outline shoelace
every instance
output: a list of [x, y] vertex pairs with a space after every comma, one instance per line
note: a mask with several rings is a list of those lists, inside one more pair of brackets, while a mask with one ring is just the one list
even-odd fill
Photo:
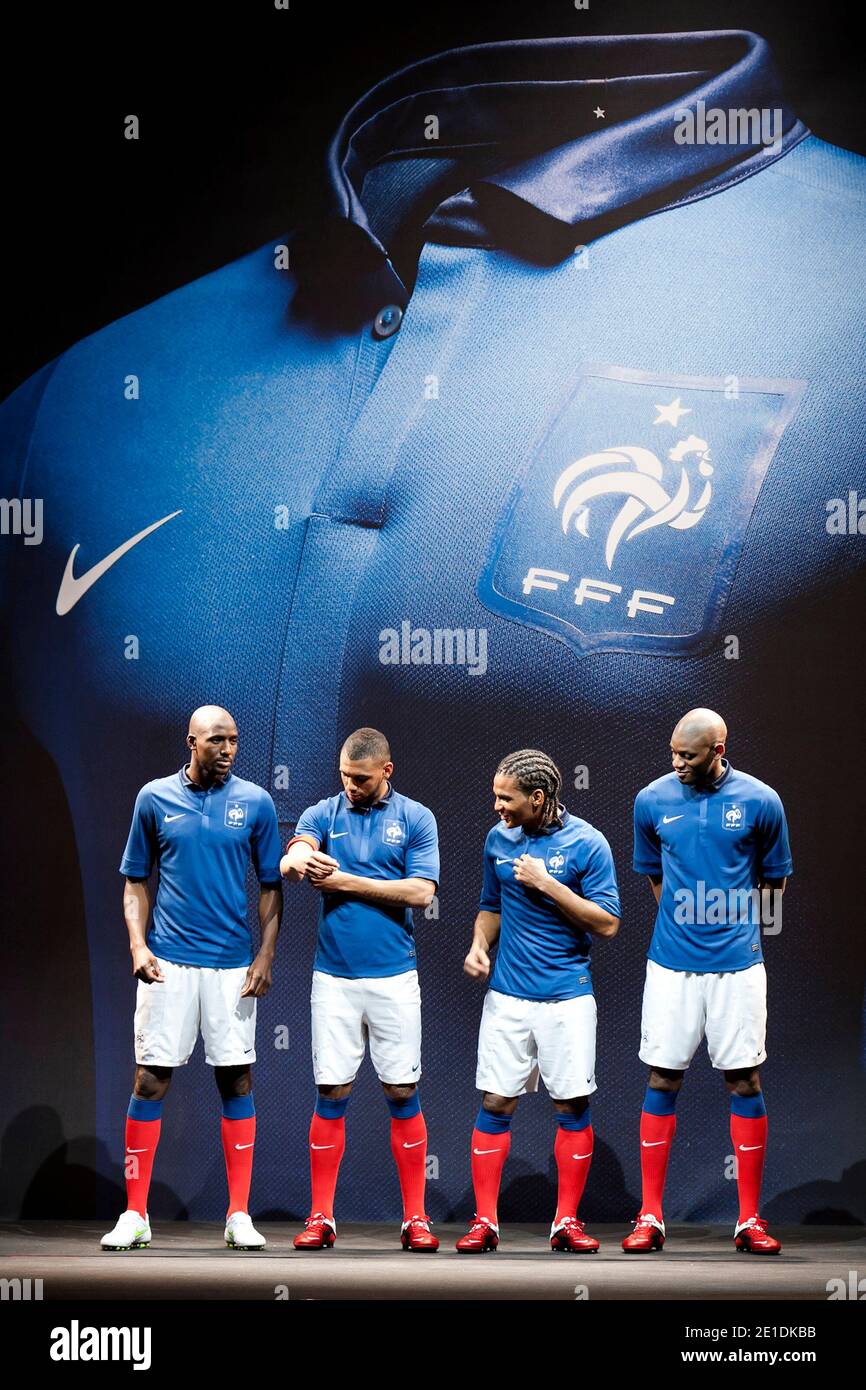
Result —
[[417, 1215], [410, 1218], [406, 1223], [406, 1230], [410, 1229], [416, 1225], [422, 1226], [425, 1230], [429, 1231], [429, 1219], [425, 1216], [419, 1216]]
[[317, 1224], [330, 1225], [327, 1219], [322, 1213], [317, 1213], [306, 1219], [305, 1228], [309, 1228], [313, 1224]]
[[472, 1235], [478, 1231], [484, 1231], [493, 1229], [487, 1221], [476, 1218], [472, 1224], [468, 1234]]
[[570, 1217], [564, 1219], [558, 1228], [559, 1231], [576, 1229], [582, 1235], [584, 1231], [584, 1222], [574, 1217]]

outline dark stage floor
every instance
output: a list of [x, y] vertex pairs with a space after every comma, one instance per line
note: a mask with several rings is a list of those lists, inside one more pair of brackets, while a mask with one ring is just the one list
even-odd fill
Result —
[[797, 1227], [773, 1230], [785, 1247], [780, 1257], [755, 1257], [734, 1251], [731, 1227], [670, 1226], [664, 1252], [647, 1256], [625, 1256], [618, 1246], [624, 1229], [608, 1225], [592, 1228], [603, 1247], [595, 1256], [556, 1255], [547, 1248], [547, 1227], [514, 1224], [503, 1229], [500, 1251], [482, 1256], [459, 1256], [452, 1245], [465, 1226], [436, 1226], [443, 1248], [434, 1256], [401, 1252], [396, 1226], [338, 1223], [338, 1244], [332, 1251], [294, 1252], [291, 1243], [298, 1224], [258, 1223], [269, 1244], [262, 1252], [230, 1252], [222, 1242], [222, 1227], [215, 1224], [155, 1222], [149, 1250], [103, 1253], [97, 1243], [108, 1225], [89, 1222], [35, 1222], [0, 1225], [0, 1278], [41, 1279], [43, 1300], [156, 1299], [420, 1299], [561, 1300], [588, 1299], [703, 1300], [827, 1300], [829, 1279], [849, 1280], [849, 1270], [866, 1270], [866, 1227]]

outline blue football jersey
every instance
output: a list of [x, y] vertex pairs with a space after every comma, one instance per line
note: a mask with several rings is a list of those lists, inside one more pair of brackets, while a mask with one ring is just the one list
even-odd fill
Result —
[[524, 999], [557, 1000], [593, 993], [590, 966], [591, 935], [569, 919], [558, 905], [542, 891], [522, 884], [514, 876], [514, 859], [524, 854], [543, 859], [547, 872], [581, 897], [592, 902], [618, 918], [620, 903], [611, 848], [602, 833], [580, 818], [565, 811], [562, 825], [529, 834], [521, 827], [493, 826], [487, 835], [484, 851], [484, 874], [479, 909], [501, 914], [500, 934], [489, 988]]

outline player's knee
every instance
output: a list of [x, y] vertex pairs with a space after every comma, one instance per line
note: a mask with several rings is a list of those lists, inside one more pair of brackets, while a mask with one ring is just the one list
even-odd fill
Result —
[[517, 1107], [518, 1097], [505, 1097], [490, 1093], [485, 1093], [482, 1102], [482, 1106], [484, 1110], [497, 1115], [508, 1115], [513, 1114]]
[[135, 1074], [133, 1092], [135, 1098], [149, 1100], [160, 1100], [165, 1096], [170, 1084], [172, 1073], [171, 1068], [157, 1068], [149, 1069], [138, 1065]]
[[320, 1084], [317, 1087], [319, 1095], [326, 1099], [338, 1100], [346, 1097], [351, 1093], [353, 1082], [348, 1082], [334, 1085]]
[[668, 1092], [677, 1092], [683, 1084], [683, 1072], [669, 1069], [658, 1069], [654, 1068], [650, 1071], [649, 1080], [649, 1086], [653, 1089]]
[[725, 1082], [731, 1094], [743, 1097], [752, 1097], [761, 1093], [761, 1087], [759, 1074], [756, 1070], [745, 1072], [725, 1072]]
[[215, 1072], [216, 1084], [222, 1097], [226, 1099], [246, 1096], [250, 1094], [252, 1088], [251, 1069], [247, 1067], [216, 1067]]
[[404, 1101], [410, 1099], [414, 1094], [417, 1086], [413, 1083], [401, 1084], [382, 1083], [385, 1095], [390, 1099], [396, 1101]]

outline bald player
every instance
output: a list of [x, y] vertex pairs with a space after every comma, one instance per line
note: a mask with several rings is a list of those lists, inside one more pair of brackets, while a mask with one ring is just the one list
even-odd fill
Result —
[[[225, 1242], [231, 1248], [258, 1249], [267, 1244], [251, 1223], [248, 1206], [256, 1126], [250, 1067], [255, 1058], [256, 1000], [268, 992], [281, 914], [280, 841], [274, 802], [265, 790], [231, 773], [238, 746], [238, 731], [230, 713], [219, 706], [203, 706], [191, 715], [187, 740], [190, 761], [178, 773], [147, 783], [138, 794], [120, 872], [126, 877], [123, 904], [134, 974], [139, 981], [134, 1025], [136, 1066], [125, 1131], [127, 1207], [113, 1230], [102, 1238], [102, 1248], [116, 1250], [148, 1246], [151, 1238], [147, 1201], [164, 1100], [175, 1067], [187, 1064], [201, 1030], [207, 1064], [213, 1066], [222, 1105], [221, 1135], [229, 1189]], [[260, 947], [254, 959], [247, 917], [246, 875], [251, 861], [259, 880]], [[150, 932], [146, 935], [150, 904], [148, 880], [156, 865], [159, 871]]]
[[665, 1239], [662, 1198], [670, 1150], [676, 1128], [675, 1105], [685, 1072], [704, 1035], [713, 1067], [723, 1072], [731, 1106], [730, 1127], [736, 1161], [740, 1211], [733, 1238], [737, 1251], [766, 1255], [778, 1254], [781, 1247], [759, 1215], [759, 1199], [767, 1137], [767, 1118], [758, 1067], [766, 1058], [766, 978], [761, 945], [761, 922], [779, 924], [781, 896], [792, 867], [785, 814], [778, 794], [766, 784], [731, 767], [725, 756], [728, 729], [713, 710], [696, 708], [678, 722], [671, 739], [673, 771], [640, 790], [634, 806], [634, 870], [648, 875], [658, 910], [649, 952], [642, 1010], [640, 1058], [651, 1067], [640, 1123], [642, 1204], [632, 1232], [622, 1242], [627, 1254], [661, 1250]]

